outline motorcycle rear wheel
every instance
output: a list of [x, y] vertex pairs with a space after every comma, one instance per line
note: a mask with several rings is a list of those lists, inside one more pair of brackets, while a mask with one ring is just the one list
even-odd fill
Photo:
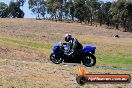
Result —
[[90, 67], [94, 66], [96, 63], [96, 57], [92, 54], [88, 54], [83, 60], [82, 62], [85, 66]]

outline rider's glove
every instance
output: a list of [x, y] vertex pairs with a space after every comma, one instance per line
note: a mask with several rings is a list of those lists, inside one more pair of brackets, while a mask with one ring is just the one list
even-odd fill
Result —
[[75, 50], [71, 49], [69, 55], [68, 53], [69, 56], [73, 55], [74, 51]]

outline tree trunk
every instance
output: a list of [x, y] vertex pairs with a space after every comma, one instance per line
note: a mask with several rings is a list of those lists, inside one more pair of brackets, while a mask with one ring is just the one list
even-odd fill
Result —
[[74, 16], [72, 14], [72, 21], [74, 21]]
[[93, 24], [92, 19], [92, 15], [90, 19], [91, 25], [92, 27], [92, 22]]
[[117, 23], [115, 25], [117, 30], [118, 28], [119, 30], [119, 24]]
[[127, 31], [126, 26], [126, 18], [123, 22], [124, 32], [126, 32]]

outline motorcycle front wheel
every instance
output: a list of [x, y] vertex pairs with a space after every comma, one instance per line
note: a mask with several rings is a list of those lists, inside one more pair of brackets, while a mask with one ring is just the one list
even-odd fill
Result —
[[93, 54], [89, 54], [82, 60], [84, 61], [82, 61], [85, 66], [90, 67], [95, 65], [96, 63], [96, 58]]
[[58, 57], [54, 55], [56, 54], [52, 53], [51, 52], [50, 59], [54, 64], [58, 64], [62, 63], [63, 59], [59, 57]]

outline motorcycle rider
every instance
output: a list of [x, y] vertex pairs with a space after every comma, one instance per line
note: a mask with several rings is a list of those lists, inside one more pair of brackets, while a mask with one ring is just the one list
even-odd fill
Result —
[[83, 48], [82, 44], [78, 42], [79, 41], [75, 38], [74, 37], [73, 39], [71, 34], [66, 34], [65, 37], [66, 44], [68, 44], [70, 48], [69, 53], [68, 55], [72, 55], [76, 54], [82, 50]]

